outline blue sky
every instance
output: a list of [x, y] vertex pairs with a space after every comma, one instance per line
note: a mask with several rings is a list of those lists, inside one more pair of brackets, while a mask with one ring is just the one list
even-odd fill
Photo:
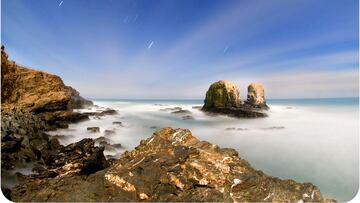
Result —
[[10, 58], [20, 64], [53, 73], [62, 77], [65, 83], [79, 90], [82, 95], [92, 98], [132, 98], [195, 99], [203, 98], [208, 87], [212, 82], [223, 79], [232, 81], [239, 86], [242, 99], [246, 98], [246, 86], [255, 80], [265, 85], [265, 93], [268, 98], [348, 97], [358, 96], [359, 66], [358, 54], [359, 44], [358, 0], [352, 0], [205, 0], [38, 0], [34, 1], [22, 0], [1, 0], [1, 28], [2, 42], [5, 46]]

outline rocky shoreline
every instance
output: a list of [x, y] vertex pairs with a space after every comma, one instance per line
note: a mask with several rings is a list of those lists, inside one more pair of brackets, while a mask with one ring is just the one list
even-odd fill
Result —
[[[233, 202], [244, 201], [306, 201], [329, 202], [335, 201], [323, 196], [317, 187], [309, 183], [298, 183], [292, 180], [281, 180], [254, 169], [232, 149], [222, 148], [194, 137], [189, 130], [167, 128], [159, 129], [149, 138], [141, 141], [135, 149], [126, 152], [118, 159], [106, 159], [103, 152], [106, 147], [106, 140], [85, 139], [65, 146], [61, 145], [56, 137], [48, 136], [47, 131], [62, 128], [68, 128], [68, 124], [102, 116], [117, 114], [116, 110], [106, 109], [100, 112], [80, 113], [73, 111], [77, 108], [85, 108], [93, 103], [82, 98], [76, 90], [64, 84], [60, 77], [23, 67], [9, 60], [2, 45], [1, 56], [1, 74], [2, 78], [1, 89], [2, 108], [1, 113], [1, 151], [2, 191], [7, 198], [13, 201], [151, 201], [215, 201], [220, 202], [229, 201]], [[203, 110], [241, 117], [262, 117], [262, 111], [266, 110], [266, 104], [257, 88], [249, 95], [247, 102], [241, 103], [240, 96], [233, 101], [226, 100], [225, 108], [205, 104]], [[15, 173], [17, 184], [13, 187], [4, 183], [10, 172], [31, 165], [32, 174]], [[191, 119], [189, 113], [181, 109], [166, 109], [177, 115], [188, 116], [182, 119]], [[98, 146], [94, 146], [96, 142], [103, 143]], [[215, 102], [218, 98], [211, 97]], [[117, 126], [122, 122], [115, 122]]]

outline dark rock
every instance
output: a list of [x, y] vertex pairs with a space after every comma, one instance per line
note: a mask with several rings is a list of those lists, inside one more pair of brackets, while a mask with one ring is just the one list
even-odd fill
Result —
[[154, 129], [158, 129], [160, 127], [154, 126], [150, 126], [150, 128]]
[[188, 110], [184, 110], [183, 109], [179, 110], [171, 112], [173, 114], [190, 114], [192, 113]]
[[52, 171], [59, 175], [64, 176], [64, 175], [83, 174], [88, 175], [102, 169], [107, 168], [108, 164], [103, 154], [104, 147], [94, 147], [95, 141], [87, 138], [75, 143], [65, 146], [59, 145], [57, 146], [51, 145], [46, 154], [43, 155], [43, 159], [47, 167], [48, 171]]
[[111, 141], [107, 138], [102, 136], [100, 137], [99, 137], [93, 140], [97, 143], [99, 143], [103, 141], [107, 142]]
[[110, 135], [115, 134], [115, 131], [113, 130], [106, 130], [104, 131], [105, 135]]
[[237, 108], [219, 109], [203, 109], [204, 112], [209, 113], [213, 116], [218, 114], [223, 115], [227, 115], [231, 117], [244, 118], [260, 118], [269, 116], [267, 114], [267, 113], [260, 109], [258, 109], [246, 106], [247, 105], [243, 105], [242, 107]]
[[113, 123], [112, 121], [112, 124], [117, 125], [123, 127], [123, 126], [122, 122], [118, 121], [114, 121]]
[[196, 109], [201, 110], [202, 108], [202, 106], [192, 106], [192, 109]]
[[109, 151], [116, 152], [117, 147], [118, 148], [121, 148], [121, 144], [110, 144], [110, 143], [106, 141], [102, 141], [99, 143], [99, 147], [100, 146], [104, 147], [106, 151]]
[[11, 201], [11, 189], [7, 188], [3, 188], [2, 186], [1, 191], [2, 189], [2, 194], [9, 200]]
[[180, 107], [175, 107], [173, 108], [168, 108], [160, 109], [160, 111], [179, 111], [183, 109]]
[[240, 128], [230, 127], [225, 129], [229, 131], [230, 130], [235, 130], [240, 131], [249, 130], [246, 128]]
[[20, 166], [24, 163], [27, 163], [40, 160], [42, 151], [48, 147], [49, 143], [49, 136], [42, 131], [45, 127], [45, 123], [31, 113], [20, 109], [13, 109], [9, 110], [5, 109], [1, 109], [1, 150], [2, 148], [1, 159], [2, 159], [1, 164], [2, 170], [15, 168], [16, 166]]
[[[189, 130], [165, 128], [157, 131], [150, 138], [141, 141], [141, 144], [132, 151], [126, 152], [108, 168], [89, 175], [63, 176], [41, 179], [27, 178], [14, 188], [11, 194], [12, 200], [17, 202], [30, 201], [95, 201], [99, 202], [110, 201], [124, 202], [145, 200], [153, 202], [168, 201], [174, 202], [178, 201], [205, 202], [258, 202], [267, 201], [290, 202], [306, 201], [321, 202], [332, 202], [322, 195], [317, 187], [309, 183], [298, 183], [292, 180], [283, 180], [269, 176], [251, 167], [247, 161], [240, 158], [235, 150], [226, 148], [222, 149], [217, 146], [193, 137]], [[308, 194], [305, 198], [304, 194]]]
[[260, 128], [263, 130], [278, 130], [285, 129], [285, 127], [283, 126], [271, 126], [273, 127]]
[[87, 127], [87, 131], [95, 133], [96, 132], [100, 132], [100, 128], [98, 127]]
[[189, 115], [184, 115], [186, 116], [182, 116], [182, 120], [194, 120], [194, 117]]
[[107, 109], [103, 111], [98, 115], [102, 116], [107, 115], [114, 115], [119, 113], [115, 110], [111, 109]]

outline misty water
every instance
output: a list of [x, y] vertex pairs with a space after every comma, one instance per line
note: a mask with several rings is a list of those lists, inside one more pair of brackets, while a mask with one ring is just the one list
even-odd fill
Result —
[[[250, 119], [240, 119], [223, 116], [210, 116], [192, 107], [202, 105], [202, 100], [173, 101], [161, 100], [95, 100], [95, 104], [99, 106], [80, 111], [93, 111], [109, 108], [118, 110], [119, 114], [106, 116], [99, 118], [91, 117], [90, 120], [70, 125], [69, 128], [50, 132], [51, 135], [66, 135], [59, 140], [63, 144], [68, 144], [88, 137], [93, 138], [104, 136], [109, 139], [111, 144], [121, 143], [122, 147], [114, 151], [105, 151], [105, 155], [111, 155], [118, 157], [126, 150], [131, 150], [139, 144], [140, 140], [147, 138], [158, 128], [164, 127], [183, 128], [190, 129], [195, 137], [208, 141], [221, 147], [228, 147], [236, 149], [241, 157], [249, 161], [254, 168], [264, 171], [266, 174], [284, 179], [293, 179], [300, 182], [310, 182], [318, 186], [325, 196], [342, 201], [348, 201], [354, 197], [358, 189], [358, 155], [359, 113], [358, 98], [349, 98], [347, 99], [308, 99], [286, 100], [269, 100], [270, 111], [268, 118]], [[163, 108], [179, 107], [191, 111], [194, 120], [183, 120], [181, 115], [173, 114], [169, 111], [161, 111]], [[88, 133], [86, 127], [100, 127], [100, 133]], [[115, 134], [105, 135], [104, 130], [114, 130]], [[123, 126], [113, 125], [114, 120], [122, 122]]]

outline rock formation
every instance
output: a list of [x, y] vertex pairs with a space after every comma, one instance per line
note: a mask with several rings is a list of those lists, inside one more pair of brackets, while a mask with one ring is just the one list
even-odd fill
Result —
[[53, 177], [42, 177], [34, 175], [26, 178], [12, 190], [11, 196], [13, 201], [119, 201], [184, 201], [239, 202], [261, 202], [266, 201], [289, 202], [309, 201], [320, 202], [328, 202], [333, 201], [324, 197], [316, 186], [309, 183], [298, 183], [292, 180], [282, 180], [267, 175], [251, 167], [247, 161], [240, 158], [234, 149], [222, 148], [204, 141], [199, 140], [193, 136], [189, 130], [181, 129], [164, 128], [157, 131], [150, 138], [141, 141], [139, 146], [132, 151], [126, 152], [108, 168], [89, 175], [65, 175]]
[[265, 98], [264, 95], [264, 89], [262, 85], [258, 83], [254, 82], [256, 83], [251, 83], [248, 87], [248, 91], [246, 103], [253, 107], [258, 108], [263, 108], [268, 109], [268, 107], [266, 104]]
[[64, 84], [61, 78], [55, 75], [23, 67], [8, 59], [8, 55], [4, 52], [4, 46], [1, 47], [1, 92], [1, 99], [2, 109], [14, 107], [24, 109], [28, 109], [32, 112], [37, 113], [52, 111], [66, 110], [84, 107], [82, 106], [92, 104], [92, 102], [82, 98], [76, 90]]
[[[231, 82], [227, 81], [220, 80], [220, 81], [213, 83], [210, 87], [206, 94], [206, 96], [202, 110], [206, 112], [223, 114], [231, 116], [244, 118], [264, 117], [268, 115], [262, 110], [266, 110], [268, 108], [258, 108], [262, 105], [253, 105], [253, 103], [248, 103], [246, 102], [243, 104], [240, 99], [240, 95], [239, 91], [235, 85]], [[255, 92], [259, 89], [254, 90], [252, 89], [251, 95], [257, 93], [259, 96], [255, 95], [257, 100], [261, 99], [260, 98], [260, 92]], [[265, 103], [263, 104], [267, 107]]]
[[240, 94], [238, 88], [232, 83], [228, 81], [220, 80], [220, 81], [213, 83], [208, 90], [206, 94], [205, 102], [204, 107], [206, 109], [213, 109], [232, 108], [236, 108], [240, 107]]

